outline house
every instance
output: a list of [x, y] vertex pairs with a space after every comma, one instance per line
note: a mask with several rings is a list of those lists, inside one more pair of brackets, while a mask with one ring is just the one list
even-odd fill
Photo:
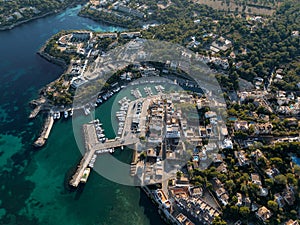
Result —
[[222, 163], [223, 162], [223, 158], [221, 154], [217, 154], [216, 153], [212, 154], [213, 159], [212, 159], [214, 163]]
[[192, 187], [194, 188], [190, 188], [189, 192], [190, 190], [190, 195], [194, 197], [199, 197], [200, 195], [200, 198], [203, 194], [203, 189], [200, 187]]
[[215, 52], [223, 51], [227, 51], [228, 49], [232, 47], [232, 42], [230, 40], [223, 38], [225, 37], [221, 37], [219, 38], [211, 44], [211, 45], [210, 49]]
[[243, 166], [248, 165], [249, 161], [248, 158], [247, 158], [244, 150], [239, 150], [241, 151], [235, 151], [234, 153], [235, 157], [238, 161], [238, 165], [241, 166]]
[[257, 150], [251, 153], [251, 157], [253, 157], [253, 160], [254, 158], [256, 164], [259, 164], [259, 159], [264, 159], [265, 162], [268, 163], [268, 160], [267, 159], [261, 151], [262, 150], [257, 149]]
[[216, 169], [218, 172], [223, 173], [227, 173], [227, 164], [223, 162], [223, 163], [220, 164]]
[[295, 37], [299, 37], [300, 33], [300, 32], [296, 30], [297, 31], [292, 31], [292, 36]]
[[176, 180], [176, 184], [180, 186], [189, 186], [189, 179], [187, 177], [183, 176], [180, 177], [180, 178]]
[[270, 134], [272, 130], [273, 126], [270, 122], [266, 122], [268, 123], [256, 124], [255, 127], [255, 134]]
[[248, 122], [246, 121], [235, 121], [234, 126], [234, 128], [237, 132], [238, 130], [247, 131], [249, 129]]
[[251, 205], [251, 201], [249, 197], [245, 197], [243, 201], [246, 207], [250, 207]]
[[193, 225], [195, 224], [191, 222], [186, 216], [181, 213], [177, 215], [176, 218], [180, 225]]
[[73, 32], [72, 34], [71, 41], [74, 42], [82, 42], [90, 40], [91, 37], [92, 39], [92, 34], [93, 36], [92, 32]]
[[294, 193], [291, 188], [287, 188], [283, 193], [283, 197], [285, 201], [286, 201], [288, 205], [293, 205], [295, 200], [295, 198]]
[[284, 224], [286, 225], [299, 225], [298, 221], [295, 220], [295, 221], [291, 219]]
[[140, 37], [141, 36], [141, 32], [122, 32], [120, 35], [121, 38], [133, 38]]
[[271, 218], [272, 214], [271, 211], [264, 206], [263, 206], [261, 207], [260, 207], [256, 213], [256, 216], [261, 220], [264, 222], [270, 218]]
[[277, 203], [280, 209], [281, 208], [285, 205], [285, 203], [283, 197], [279, 194], [281, 193], [277, 193], [274, 195], [274, 199]]
[[216, 112], [210, 111], [209, 111], [205, 113], [205, 118], [209, 119], [207, 118], [213, 118], [217, 116]]
[[266, 197], [268, 194], [268, 189], [266, 188], [262, 188], [264, 187], [260, 186], [260, 190], [258, 194], [260, 196]]
[[220, 146], [224, 149], [233, 149], [233, 143], [232, 142], [229, 138], [225, 138], [223, 141], [222, 146]]
[[115, 39], [117, 38], [117, 33], [100, 33], [102, 34], [98, 34], [97, 37], [100, 39], [108, 38]]
[[229, 198], [228, 194], [224, 193], [226, 194], [221, 195], [219, 198], [219, 199], [224, 206], [226, 206], [228, 203]]
[[260, 186], [262, 185], [261, 180], [258, 174], [253, 174], [255, 173], [251, 174], [251, 179], [252, 183], [256, 184]]
[[237, 200], [238, 198], [236, 205], [238, 206], [242, 206], [242, 205], [243, 201], [242, 203], [243, 198], [242, 200], [242, 194], [241, 193], [237, 193]]
[[221, 181], [216, 177], [213, 178], [213, 179], [216, 186], [218, 187], [222, 187], [223, 185]]
[[226, 190], [225, 189], [221, 187], [222, 188], [219, 188], [215, 191], [218, 198], [219, 196], [219, 199], [222, 195], [226, 193]]
[[82, 85], [88, 82], [87, 80], [80, 76], [76, 77], [73, 77], [71, 81], [71, 86], [76, 89], [77, 88]]
[[273, 167], [273, 168], [266, 169], [265, 172], [268, 176], [269, 178], [273, 178], [281, 173], [279, 171], [277, 168]]
[[257, 210], [258, 210], [259, 206], [256, 202], [253, 202], [251, 206], [251, 211], [253, 212]]

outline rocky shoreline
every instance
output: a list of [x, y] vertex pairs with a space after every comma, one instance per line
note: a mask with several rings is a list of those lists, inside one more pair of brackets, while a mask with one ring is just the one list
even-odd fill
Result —
[[0, 27], [0, 31], [10, 30], [18, 26], [29, 22], [40, 18], [46, 17], [46, 16], [60, 12], [60, 10], [56, 10], [54, 11], [48, 12], [44, 14], [30, 18], [25, 20], [19, 21], [11, 25], [3, 26], [5, 27]]
[[77, 1], [79, 2], [74, 3], [59, 9], [53, 10], [49, 12], [43, 13], [45, 14], [40, 15], [30, 18], [20, 21], [17, 22], [13, 24], [0, 27], [0, 31], [10, 30], [18, 26], [29, 22], [34, 20], [48, 16], [54, 14], [56, 14], [68, 8], [68, 7], [72, 7], [78, 5], [84, 4], [85, 2], [86, 1], [80, 2], [82, 1]]
[[119, 23], [118, 23], [102, 19], [103, 18], [96, 18], [90, 15], [84, 14], [83, 14], [79, 12], [79, 14], [78, 15], [84, 18], [87, 18], [93, 20], [97, 22], [101, 22], [108, 25], [117, 26], [123, 28], [129, 28], [123, 25], [125, 24]]
[[39, 55], [43, 58], [50, 62], [60, 66], [65, 70], [69, 67], [68, 66], [66, 62], [62, 59], [60, 59], [50, 55], [44, 51], [45, 48], [48, 42], [36, 53]]
[[[45, 120], [41, 131], [39, 136], [36, 140], [33, 145], [38, 148], [42, 147], [46, 142], [53, 126], [54, 122], [52, 115], [50, 115], [50, 111], [53, 106], [51, 106], [47, 100], [44, 95], [44, 91], [43, 91], [49, 84], [47, 86], [41, 89], [39, 94], [39, 98], [30, 102], [30, 105], [34, 107], [29, 116], [29, 120], [34, 118], [38, 115], [40, 111], [48, 111], [47, 119]], [[44, 51], [49, 41], [49, 39], [39, 50], [37, 53], [40, 56], [50, 62], [56, 64], [60, 66], [66, 71], [68, 67], [68, 64], [63, 60], [50, 55]], [[60, 77], [58, 79], [64, 74], [63, 72]]]

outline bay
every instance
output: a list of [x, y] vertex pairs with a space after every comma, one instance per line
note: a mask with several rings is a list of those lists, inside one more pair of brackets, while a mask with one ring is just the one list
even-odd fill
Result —
[[[59, 76], [63, 72], [61, 68], [46, 61], [36, 54], [39, 48], [54, 34], [62, 30], [83, 29], [90, 29], [96, 31], [119, 31], [121, 28], [96, 23], [86, 18], [82, 18], [77, 16], [81, 6], [77, 6], [55, 15], [50, 16], [21, 25], [12, 30], [0, 32], [0, 145], [0, 224], [13, 224], [31, 225], [35, 224], [64, 225], [90, 225], [94, 224], [101, 225], [110, 224], [137, 225], [164, 224], [160, 218], [156, 208], [138, 188], [124, 186], [108, 181], [96, 173], [92, 172], [87, 184], [81, 192], [70, 192], [66, 187], [66, 180], [82, 156], [74, 139], [71, 120], [62, 119], [55, 123], [53, 130], [45, 147], [39, 150], [33, 149], [32, 144], [39, 133], [42, 121], [42, 115], [31, 121], [27, 119], [30, 112], [28, 102], [37, 97], [39, 89]], [[106, 117], [110, 117], [110, 110], [113, 100], [112, 99], [99, 108], [97, 112], [105, 118], [105, 113], [109, 113]], [[119, 157], [125, 160], [130, 160], [130, 154], [122, 153], [117, 153]]]

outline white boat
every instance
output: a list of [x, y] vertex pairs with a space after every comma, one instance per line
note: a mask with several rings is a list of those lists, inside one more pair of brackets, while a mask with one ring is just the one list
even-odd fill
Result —
[[64, 111], [64, 118], [68, 118], [68, 112], [66, 111]]
[[102, 138], [98, 141], [101, 141], [103, 144], [106, 140], [106, 138]]
[[60, 112], [58, 110], [57, 115], [57, 119], [60, 119]]
[[84, 108], [84, 111], [85, 115], [89, 115], [90, 113], [90, 109], [88, 108]]
[[87, 182], [88, 177], [90, 173], [90, 168], [85, 168], [85, 169], [82, 176], [80, 180], [80, 182], [85, 183]]
[[117, 117], [120, 122], [125, 122], [125, 117], [123, 116], [119, 116]]
[[72, 116], [73, 116], [73, 110], [72, 108], [69, 115]]

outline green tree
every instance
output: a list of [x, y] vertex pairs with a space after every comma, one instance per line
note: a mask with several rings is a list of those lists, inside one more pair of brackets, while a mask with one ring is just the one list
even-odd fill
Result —
[[269, 200], [267, 203], [268, 208], [269, 208], [275, 212], [279, 211], [278, 210], [278, 206], [277, 202], [273, 201], [274, 200]]
[[287, 184], [287, 180], [286, 176], [285, 176], [281, 174], [276, 176], [275, 175], [274, 181], [275, 179], [275, 183], [283, 185]]
[[242, 217], [247, 218], [249, 217], [250, 213], [250, 209], [248, 207], [244, 206], [240, 207], [240, 208], [239, 212]]
[[227, 224], [223, 219], [222, 221], [221, 217], [217, 216], [219, 217], [215, 217], [214, 221], [213, 219], [212, 225], [226, 225]]

